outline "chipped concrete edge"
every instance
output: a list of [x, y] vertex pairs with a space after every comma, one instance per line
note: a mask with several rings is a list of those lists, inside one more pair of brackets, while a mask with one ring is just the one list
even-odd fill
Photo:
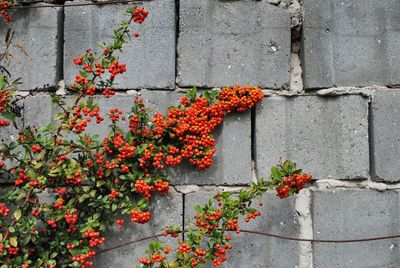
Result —
[[[295, 205], [295, 209], [298, 214], [298, 218], [300, 227], [300, 238], [305, 239], [313, 239], [313, 230], [311, 210], [311, 193], [309, 189], [304, 189], [297, 195]], [[299, 263], [298, 268], [313, 268], [313, 255], [312, 246], [311, 242], [307, 242], [301, 241], [299, 244]]]

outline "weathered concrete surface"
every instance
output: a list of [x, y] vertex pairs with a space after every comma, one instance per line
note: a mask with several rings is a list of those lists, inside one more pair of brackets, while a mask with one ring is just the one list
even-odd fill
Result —
[[399, 155], [400, 149], [400, 92], [397, 90], [391, 90], [379, 91], [381, 90], [375, 92], [372, 101], [371, 108], [372, 151], [372, 179], [377, 181], [394, 182], [400, 182], [400, 177], [399, 171], [400, 161]]
[[[193, 166], [187, 163], [177, 167], [172, 167], [168, 169], [170, 179], [173, 184], [225, 185], [245, 184], [249, 183], [251, 176], [251, 112], [237, 113], [229, 115], [224, 119], [222, 126], [217, 127], [213, 134], [216, 139], [216, 151], [213, 164], [207, 171], [199, 171]], [[178, 104], [179, 100], [183, 93], [142, 90], [139, 96], [144, 99], [145, 103], [152, 113], [157, 112], [166, 113], [169, 106]]]
[[51, 87], [55, 87], [62, 75], [60, 66], [62, 57], [60, 47], [62, 44], [62, 29], [61, 25], [62, 15], [62, 8], [39, 8], [18, 10], [14, 10], [10, 13], [13, 19], [12, 23], [6, 25], [2, 20], [0, 30], [1, 43], [5, 39], [8, 29], [11, 28], [14, 32], [8, 55], [2, 63], [8, 69], [12, 76], [11, 81], [21, 77], [22, 84], [18, 86], [18, 90], [31, 90]]
[[43, 127], [51, 123], [54, 123], [54, 117], [56, 113], [54, 108], [52, 107], [51, 98], [49, 95], [39, 95], [35, 96], [28, 96], [25, 98], [24, 121], [25, 127], [37, 127], [35, 128]]
[[395, 0], [387, 0], [383, 1], [367, 0], [358, 1], [354, 0], [345, 0], [341, 1], [331, 0], [306, 0], [304, 4], [305, 16], [304, 14], [302, 60], [304, 72], [305, 87], [309, 89], [339, 86], [391, 85], [400, 83], [398, 52], [400, 48], [400, 17], [398, 13], [400, 2]]
[[194, 86], [205, 87], [216, 87], [237, 84], [249, 84], [269, 88], [275, 88], [288, 87], [290, 68], [290, 14], [285, 10], [262, 1], [225, 1], [203, 0], [194, 1], [190, 0], [180, 0], [180, 10], [178, 50], [178, 73], [177, 82], [179, 86], [186, 87]]
[[[125, 46], [123, 54], [120, 55], [120, 63], [126, 63], [127, 67], [127, 71], [116, 79], [116, 88], [126, 89], [149, 88], [159, 88], [163, 89], [174, 88], [175, 82], [175, 41], [176, 37], [175, 22], [175, 1], [171, 0], [156, 0], [152, 1], [145, 1], [139, 4], [149, 10], [149, 15], [146, 21], [141, 25], [135, 23], [132, 29], [139, 32], [140, 36], [136, 39], [132, 37], [131, 42]], [[98, 43], [103, 41], [107, 43], [111, 41], [113, 34], [113, 29], [118, 26], [123, 19], [127, 19], [125, 12], [128, 6], [126, 5], [107, 5], [103, 6], [88, 6], [77, 8], [69, 8], [65, 10], [65, 34], [64, 77], [67, 83], [72, 83], [78, 69], [74, 67], [72, 60], [77, 56], [89, 48], [95, 49]]]
[[[297, 267], [299, 261], [298, 242], [282, 240], [257, 235], [243, 233], [239, 234], [231, 233], [233, 248], [228, 254], [228, 261], [221, 267], [240, 268], [246, 267], [265, 268], [265, 267], [272, 268]], [[239, 226], [243, 229], [266, 232], [295, 237], [299, 237], [299, 226], [298, 217], [295, 208], [295, 198], [293, 197], [285, 200], [281, 200], [272, 193], [269, 193], [260, 199], [266, 205], [259, 207], [255, 201], [254, 207], [260, 211], [262, 215], [249, 223], [245, 223], [243, 218], [240, 222]], [[201, 191], [185, 195], [185, 226], [188, 227], [196, 213], [193, 207], [197, 204], [203, 205], [218, 192], [216, 191]]]
[[[169, 197], [157, 197], [152, 206], [152, 218], [150, 222], [146, 224], [131, 223], [128, 217], [125, 220], [126, 224], [123, 230], [119, 231], [119, 230], [110, 231], [106, 237], [108, 238], [103, 248], [108, 248], [128, 242], [162, 233], [162, 228], [173, 225], [182, 225], [183, 209], [183, 205], [182, 194], [177, 193], [171, 187]], [[97, 256], [94, 261], [94, 267], [104, 268], [107, 267], [131, 268], [134, 264], [138, 264], [138, 259], [146, 256], [145, 251], [150, 244], [151, 240], [148, 240], [133, 244], [114, 250], [106, 252]], [[176, 243], [175, 239], [161, 237], [157, 240], [164, 241], [168, 245], [175, 247]]]
[[284, 97], [268, 97], [256, 109], [255, 147], [256, 153], [256, 165], [258, 177], [268, 177], [270, 173], [270, 168], [278, 162], [288, 159], [295, 162], [307, 172], [312, 174], [315, 179], [361, 179], [369, 177], [368, 115], [368, 99], [355, 95], [347, 95], [349, 96], [331, 97], [305, 96], [288, 98]]
[[[398, 235], [400, 227], [399, 214], [399, 193], [395, 191], [378, 192], [373, 190], [345, 189], [337, 189], [335, 190], [321, 190], [313, 191], [312, 198], [312, 210], [314, 234], [314, 239], [358, 239], [372, 237]], [[330, 267], [353, 268], [378, 267], [385, 267], [392, 268], [400, 266], [400, 261], [398, 257], [399, 251], [399, 239], [387, 240], [358, 243], [337, 244], [317, 243], [313, 244], [314, 268]]]

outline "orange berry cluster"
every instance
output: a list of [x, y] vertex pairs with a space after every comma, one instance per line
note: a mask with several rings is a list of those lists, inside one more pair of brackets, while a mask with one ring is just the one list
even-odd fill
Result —
[[68, 249], [74, 249], [76, 246], [73, 244], [67, 244], [66, 247]]
[[[173, 107], [169, 109], [166, 121], [170, 133], [170, 137], [176, 139], [181, 143], [175, 152], [168, 155], [166, 163], [175, 166], [181, 162], [183, 158], [187, 159], [200, 170], [204, 170], [211, 166], [213, 156], [215, 153], [215, 139], [210, 136], [215, 127], [221, 124], [225, 115], [234, 111], [244, 111], [250, 109], [263, 98], [263, 93], [261, 89], [253, 87], [242, 87], [236, 86], [232, 88], [227, 87], [222, 90], [219, 95], [219, 99], [212, 104], [204, 97], [198, 97], [191, 101], [186, 97], [182, 97], [180, 101], [183, 107]], [[181, 155], [176, 156], [177, 152]]]
[[297, 193], [302, 189], [305, 187], [306, 183], [310, 182], [312, 178], [312, 175], [304, 173], [305, 174], [295, 174], [290, 177], [286, 177], [282, 179], [282, 181], [276, 188], [277, 194], [281, 199], [289, 197], [290, 193], [292, 192]]
[[133, 21], [137, 23], [142, 24], [145, 20], [148, 15], [148, 11], [146, 9], [138, 7], [136, 7], [133, 13]]
[[143, 180], [137, 180], [135, 183], [136, 192], [141, 194], [146, 198], [144, 199], [149, 200], [151, 196], [151, 193], [150, 193], [153, 189], [154, 187], [149, 185], [148, 183]]
[[89, 253], [77, 256], [73, 256], [72, 259], [72, 261], [76, 261], [80, 263], [81, 263], [81, 268], [85, 268], [93, 266], [93, 262], [91, 261], [85, 261], [88, 259], [93, 258], [96, 254], [96, 252], [94, 251], [90, 251]]
[[247, 86], [242, 87], [234, 86], [233, 88], [227, 87], [222, 90], [220, 94], [220, 98], [224, 107], [225, 111], [229, 113], [235, 111], [235, 110], [239, 112], [245, 111], [252, 108], [256, 103], [260, 102], [263, 98], [263, 93], [261, 89]]
[[246, 222], [248, 222], [252, 219], [254, 219], [258, 217], [259, 216], [261, 216], [261, 213], [258, 211], [256, 211], [252, 213], [248, 213], [246, 218], [245, 221]]
[[4, 203], [0, 203], [0, 215], [4, 216], [5, 217], [10, 213], [10, 209], [8, 208], [7, 207], [5, 203], [3, 202]]
[[75, 209], [71, 210], [69, 208], [66, 212], [65, 216], [65, 220], [70, 227], [76, 224], [76, 223], [78, 219], [77, 210]]
[[113, 123], [114, 122], [117, 121], [119, 119], [123, 112], [121, 110], [117, 109], [110, 109], [109, 113], [109, 117]]
[[15, 180], [15, 185], [18, 186], [24, 183], [25, 180], [29, 180], [30, 178], [29, 176], [25, 174], [25, 170], [22, 168], [18, 170], [20, 171], [19, 172], [18, 179]]
[[232, 231], [236, 231], [238, 233], [240, 232], [238, 223], [238, 219], [236, 218], [232, 218], [234, 219], [230, 219], [227, 224], [227, 229]]
[[41, 146], [39, 145], [32, 145], [31, 150], [32, 148], [32, 152], [36, 153], [40, 153], [42, 150]]
[[169, 190], [169, 183], [168, 181], [164, 181], [160, 179], [161, 180], [157, 180], [154, 184], [154, 189], [159, 193], [163, 195], [164, 195], [168, 194]]
[[[10, 92], [7, 90], [0, 90], [0, 113], [6, 111], [6, 106], [7, 106], [11, 96]], [[3, 2], [0, 2], [0, 10], [1, 8], [1, 3]]]
[[54, 229], [57, 228], [57, 224], [55, 220], [53, 219], [49, 219], [48, 221], [47, 219], [47, 224], [51, 226], [50, 227]]
[[222, 214], [222, 210], [217, 210], [209, 213], [201, 212], [194, 217], [196, 220], [195, 225], [204, 229], [208, 232], [212, 232], [214, 228], [218, 228], [219, 225], [218, 222], [221, 218]]
[[136, 210], [132, 210], [131, 213], [131, 221], [134, 222], [142, 224], [147, 223], [151, 218], [151, 213], [149, 212], [140, 212]]
[[109, 67], [108, 69], [111, 75], [110, 76], [110, 80], [114, 80], [117, 75], [120, 74], [124, 73], [126, 70], [126, 65], [124, 64], [119, 64], [118, 60], [115, 60]]
[[121, 194], [113, 188], [112, 188], [111, 192], [108, 196], [108, 198], [112, 200], [116, 198]]
[[124, 229], [123, 228], [124, 220], [122, 219], [118, 219], [116, 220], [117, 228], [120, 230]]
[[151, 263], [150, 259], [146, 258], [139, 258], [139, 262], [145, 265], [150, 265]]
[[20, 249], [17, 247], [12, 247], [8, 248], [8, 251], [10, 255], [17, 255], [19, 253]]
[[[96, 123], [100, 123], [105, 119], [99, 115], [99, 108], [97, 107], [93, 108], [93, 109], [77, 107], [74, 111], [73, 114], [74, 118], [73, 116], [69, 121], [68, 128], [76, 133], [80, 133], [84, 131], [86, 131], [85, 130], [92, 117], [96, 118]], [[90, 118], [83, 118], [83, 116], [90, 117]]]
[[205, 257], [207, 253], [207, 251], [206, 250], [199, 248], [195, 250], [194, 255], [196, 256], [194, 256], [190, 259], [190, 263], [191, 267], [195, 267], [200, 263], [205, 263], [204, 255]]
[[0, 127], [5, 127], [10, 125], [10, 122], [2, 119], [0, 119]]
[[191, 251], [190, 246], [186, 243], [184, 243], [180, 245], [178, 251], [181, 253], [190, 253]]
[[62, 210], [63, 209], [63, 205], [65, 201], [65, 200], [61, 198], [59, 199], [54, 203], [54, 207], [59, 210]]
[[153, 262], [161, 262], [164, 258], [164, 256], [160, 254], [153, 254], [152, 257]]
[[213, 266], [220, 266], [221, 264], [227, 260], [227, 255], [226, 257], [227, 251], [227, 249], [231, 249], [233, 247], [229, 244], [228, 244], [223, 247], [219, 244], [216, 244], [215, 247], [216, 251], [215, 256], [218, 258], [213, 258], [212, 260]]

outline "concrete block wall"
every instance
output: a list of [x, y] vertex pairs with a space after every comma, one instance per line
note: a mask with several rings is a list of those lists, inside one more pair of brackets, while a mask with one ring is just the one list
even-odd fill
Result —
[[[147, 22], [139, 27], [140, 37], [127, 46], [120, 60], [127, 64], [128, 72], [117, 81], [118, 95], [109, 100], [99, 98], [104, 112], [116, 106], [128, 112], [131, 102], [140, 96], [154, 112], [166, 112], [169, 105], [175, 104], [184, 91], [194, 86], [203, 89], [239, 84], [249, 84], [261, 87], [267, 97], [253, 111], [228, 116], [223, 125], [216, 130], [217, 148], [214, 165], [205, 172], [194, 171], [189, 165], [168, 170], [173, 188], [170, 198], [155, 201], [154, 207], [157, 219], [144, 228], [133, 225], [121, 233], [113, 230], [111, 245], [156, 233], [165, 225], [178, 224], [187, 225], [192, 220], [194, 203], [203, 204], [220, 189], [235, 191], [257, 177], [268, 177], [271, 166], [286, 159], [294, 160], [306, 171], [315, 175], [310, 188], [286, 200], [278, 200], [273, 192], [264, 197], [263, 217], [244, 228], [301, 238], [316, 239], [353, 239], [400, 234], [399, 203], [400, 179], [400, 85], [399, 51], [400, 45], [400, 2], [396, 0], [260, 0], [148, 0], [142, 4], [151, 11]], [[4, 37], [8, 27], [15, 29], [15, 44], [11, 50], [13, 57], [8, 67], [14, 78], [21, 76], [23, 84], [19, 88], [20, 101], [16, 105], [23, 109], [16, 128], [1, 129], [0, 142], [12, 141], [23, 126], [42, 126], [53, 122], [51, 117], [58, 111], [50, 105], [49, 93], [73, 79], [75, 71], [70, 59], [101, 41], [108, 41], [126, 6], [126, 4], [97, 6], [40, 8], [14, 11], [14, 24], [0, 27], [0, 37]], [[300, 268], [339, 267], [400, 267], [399, 239], [362, 243], [332, 244], [289, 241], [242, 234], [234, 239], [235, 246], [225, 267], [296, 267]], [[95, 267], [131, 267], [135, 257], [146, 248], [146, 241], [98, 256]], [[105, 135], [106, 127], [90, 127], [89, 131]], [[43, 4], [30, 0], [22, 0], [24, 4], [39, 6]], [[12, 184], [3, 179], [1, 189]]]

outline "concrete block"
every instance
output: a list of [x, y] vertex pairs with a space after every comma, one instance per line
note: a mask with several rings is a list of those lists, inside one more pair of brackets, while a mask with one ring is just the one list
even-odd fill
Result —
[[287, 159], [294, 161], [306, 172], [311, 173], [315, 179], [364, 179], [369, 177], [368, 115], [368, 99], [355, 95], [331, 97], [306, 96], [289, 98], [283, 97], [274, 97], [266, 98], [261, 104], [256, 107], [256, 129], [255, 133], [256, 167], [258, 177], [268, 177], [272, 166]]
[[400, 92], [397, 90], [386, 90], [384, 91], [376, 91], [372, 100], [371, 118], [372, 118], [371, 136], [372, 148], [372, 179], [377, 181], [396, 182], [400, 181], [399, 169], [400, 161], [399, 155], [400, 147]]
[[187, 0], [180, 0], [180, 11], [178, 49], [178, 73], [177, 82], [179, 86], [184, 87], [196, 86], [209, 88], [237, 84], [249, 84], [266, 88], [287, 88], [289, 83], [290, 63], [290, 16], [288, 11], [272, 5], [266, 2], [245, 0], [241, 1]]
[[51, 101], [51, 97], [48, 95], [38, 95], [34, 96], [28, 96], [25, 98], [24, 115], [24, 123], [25, 127], [43, 127], [51, 123], [55, 123], [54, 118], [56, 114], [56, 109], [53, 108]]
[[[136, 39], [132, 37], [131, 42], [125, 46], [123, 54], [120, 55], [120, 63], [126, 63], [127, 67], [127, 71], [116, 79], [116, 88], [125, 89], [150, 88], [159, 88], [163, 89], [174, 88], [175, 84], [175, 38], [176, 33], [175, 26], [175, 1], [171, 0], [156, 0], [152, 1], [145, 1], [139, 4], [149, 10], [149, 15], [145, 23], [142, 25], [135, 24], [132, 28], [140, 33], [140, 37]], [[111, 42], [113, 34], [113, 29], [117, 27], [123, 19], [126, 19], [125, 12], [128, 6], [126, 5], [105, 5], [103, 6], [88, 6], [76, 8], [69, 8], [65, 10], [65, 33], [64, 78], [68, 84], [72, 83], [78, 70], [73, 64], [73, 58], [85, 52], [86, 48], [91, 48], [96, 49], [96, 45], [100, 42]]]
[[0, 35], [3, 42], [9, 27], [13, 30], [14, 34], [9, 51], [10, 54], [9, 59], [2, 63], [10, 72], [13, 80], [21, 77], [22, 85], [18, 86], [18, 90], [33, 90], [39, 88], [55, 87], [61, 78], [61, 70], [60, 65], [62, 57], [60, 47], [62, 44], [62, 29], [61, 25], [62, 21], [62, 8], [43, 8], [29, 9], [13, 10], [11, 14], [13, 18], [13, 22], [5, 26], [0, 26]]
[[[222, 267], [241, 268], [245, 267], [266, 268], [264, 267], [272, 268], [297, 267], [299, 261], [298, 242], [283, 240], [262, 236], [244, 233], [243, 232], [238, 235], [232, 232], [232, 240], [233, 248], [228, 254], [228, 259]], [[280, 234], [293, 237], [299, 237], [299, 227], [298, 216], [295, 210], [295, 197], [290, 197], [289, 199], [281, 200], [272, 193], [268, 193], [260, 199], [265, 205], [261, 207], [254, 205], [263, 215], [248, 223], [241, 219], [239, 225], [241, 229], [243, 229]], [[189, 222], [193, 222], [193, 217], [197, 214], [193, 208], [198, 203], [202, 206], [218, 192], [216, 191], [200, 191], [198, 192], [185, 195], [185, 226], [189, 226]]]
[[[171, 92], [155, 90], [141, 90], [138, 94], [138, 98], [142, 98], [146, 107], [151, 115], [153, 115], [156, 113], [161, 113], [166, 116], [168, 110], [168, 106], [175, 105], [179, 104], [179, 100], [180, 96], [183, 96], [184, 94], [175, 93]], [[172, 95], [176, 96], [176, 100], [175, 102], [171, 99], [168, 97]]]
[[[214, 163], [207, 171], [199, 171], [187, 162], [177, 167], [172, 167], [168, 169], [171, 182], [174, 184], [224, 185], [247, 184], [251, 178], [251, 111], [243, 113], [237, 113], [229, 115], [225, 118], [223, 124], [215, 129], [213, 134], [216, 139], [216, 147], [217, 151], [214, 157]], [[166, 114], [168, 107], [179, 104], [179, 99], [184, 93], [142, 90], [139, 96], [144, 99], [146, 106], [153, 112], [159, 112]]]
[[[331, 239], [338, 240], [359, 239], [372, 237], [396, 235], [399, 233], [400, 224], [399, 217], [399, 193], [396, 191], [390, 191], [380, 192], [372, 190], [348, 189], [338, 189], [334, 190], [315, 190], [312, 194], [312, 213], [313, 219], [314, 239]], [[394, 268], [400, 266], [400, 262], [398, 257], [399, 251], [399, 239], [386, 240], [357, 243], [336, 244], [318, 243], [313, 243], [313, 249], [314, 267], [337, 267], [348, 268], [383, 267]]]
[[316, 88], [324, 88], [338, 86], [388, 85], [399, 84], [400, 80], [398, 73], [400, 66], [398, 59], [398, 52], [400, 48], [400, 18], [397, 11], [400, 7], [400, 2], [392, 0], [383, 1], [365, 0], [360, 1], [354, 0], [337, 1], [333, 0], [311, 0], [303, 2], [305, 11], [303, 29], [302, 63], [304, 70], [304, 76], [305, 88], [311, 89]]
[[[124, 219], [126, 223], [123, 230], [112, 230], [106, 235], [107, 239], [105, 244], [102, 248], [108, 248], [128, 242], [162, 233], [162, 228], [173, 225], [177, 225], [181, 226], [183, 214], [183, 201], [182, 194], [178, 193], [171, 188], [168, 197], [157, 197], [152, 204], [152, 218], [149, 223], [143, 224], [131, 223], [128, 218]], [[147, 256], [145, 251], [150, 244], [151, 240], [146, 240], [123, 247], [97, 255], [94, 261], [94, 267], [104, 268], [109, 267], [130, 268], [137, 264], [139, 258]], [[154, 240], [162, 241], [174, 248], [177, 240], [169, 238], [162, 237]]]

